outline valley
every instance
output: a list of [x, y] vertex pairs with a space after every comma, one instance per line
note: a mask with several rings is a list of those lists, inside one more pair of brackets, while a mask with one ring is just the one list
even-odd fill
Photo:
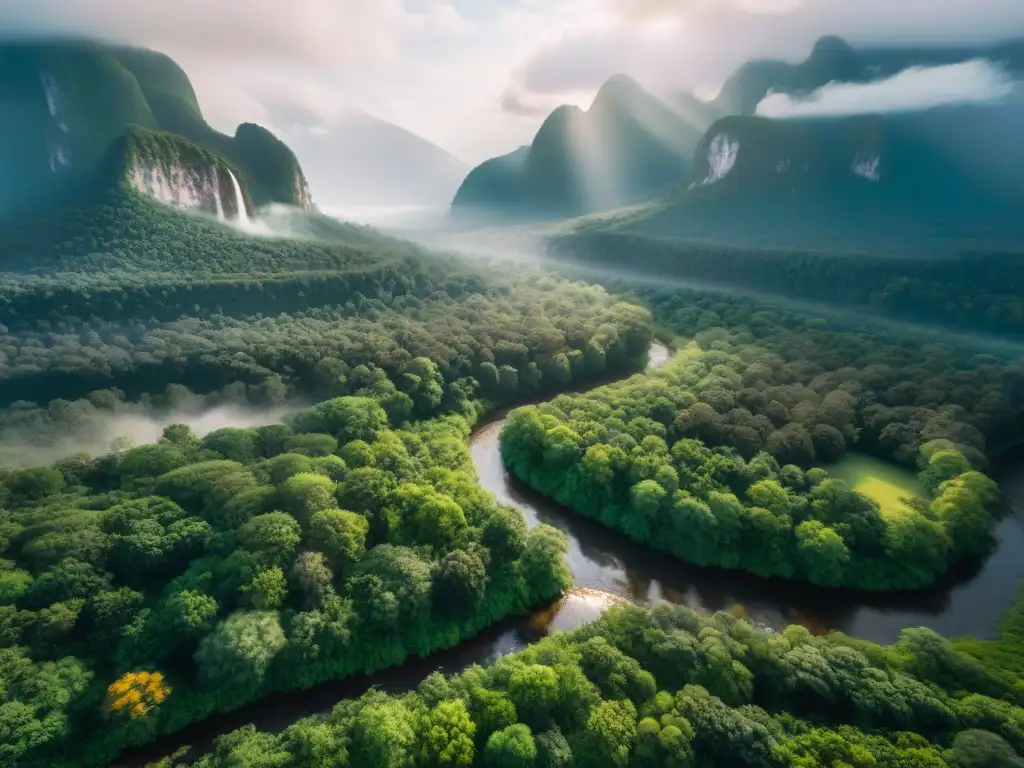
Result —
[[[521, 11], [398, 2], [381, 11], [303, 0], [295, 4], [158, 11], [111, 0], [104, 22], [83, 28], [76, 8], [41, 28], [32, 8], [0, 11], [0, 171], [0, 768], [1018, 768], [1024, 761], [1024, 333], [1022, 250], [1024, 46], [988, 33], [919, 39], [825, 36], [813, 41], [803, 3], [759, 19], [743, 4], [711, 10], [588, 6], [556, 23], [544, 3]], [[643, 66], [669, 46], [718, 73], [714, 98], [697, 66]], [[498, 31], [538, 49], [514, 67]], [[721, 18], [739, 22], [737, 34], [716, 39]], [[768, 45], [776, 22], [800, 33]], [[168, 54], [138, 46], [141, 39], [168, 41]], [[785, 48], [789, 61], [754, 56]]]
[[[543, 524], [559, 529], [568, 536], [567, 561], [573, 576], [573, 589], [552, 606], [500, 624], [455, 648], [364, 678], [324, 684], [298, 695], [285, 692], [231, 714], [216, 716], [128, 758], [116, 761], [111, 768], [134, 768], [189, 744], [193, 756], [211, 748], [216, 738], [251, 722], [261, 731], [280, 733], [302, 717], [327, 714], [339, 699], [361, 695], [372, 686], [395, 696], [415, 690], [431, 673], [458, 674], [477, 664], [489, 666], [504, 656], [517, 653], [554, 632], [571, 631], [597, 619], [605, 610], [622, 602], [643, 606], [670, 604], [685, 606], [704, 614], [722, 611], [757, 626], [779, 631], [796, 623], [819, 635], [835, 632], [880, 643], [897, 642], [903, 629], [924, 626], [951, 638], [969, 634], [987, 641], [996, 637], [1002, 615], [1013, 604], [1017, 582], [1024, 578], [1024, 566], [1017, 555], [1024, 546], [1024, 475], [1020, 474], [1021, 451], [1011, 451], [998, 460], [993, 474], [1003, 492], [1007, 515], [992, 531], [998, 543], [982, 564], [966, 565], [926, 590], [882, 594], [814, 589], [727, 571], [681, 566], [671, 558], [648, 550], [552, 502], [511, 477], [502, 463], [498, 441], [505, 417], [501, 411], [475, 425], [469, 441], [473, 464], [481, 485], [501, 503], [520, 511], [531, 529]], [[917, 484], [912, 474], [873, 459], [850, 455], [829, 471], [850, 483], [870, 472], [907, 487]], [[649, 366], [657, 369], [668, 362], [673, 352], [656, 341], [649, 351]]]

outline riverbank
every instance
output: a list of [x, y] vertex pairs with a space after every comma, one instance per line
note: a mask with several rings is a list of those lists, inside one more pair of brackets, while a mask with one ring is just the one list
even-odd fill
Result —
[[[744, 573], [692, 566], [636, 543], [539, 495], [510, 478], [501, 460], [497, 442], [508, 409], [500, 409], [480, 419], [470, 435], [470, 451], [480, 484], [501, 503], [518, 509], [531, 528], [544, 523], [562, 530], [569, 538], [568, 560], [576, 586], [564, 599], [519, 618], [508, 620], [449, 650], [369, 676], [329, 682], [307, 690], [277, 694], [232, 713], [214, 716], [113, 764], [119, 768], [137, 768], [191, 743], [194, 755], [209, 750], [215, 738], [252, 722], [260, 731], [278, 732], [301, 717], [327, 712], [339, 700], [356, 696], [373, 687], [395, 694], [411, 690], [432, 672], [455, 673], [475, 664], [485, 665], [534, 643], [552, 631], [569, 630], [598, 617], [608, 605], [625, 602], [646, 606], [664, 602], [689, 606], [701, 612], [726, 611], [759, 625], [776, 629], [799, 623], [818, 635], [838, 630], [855, 637], [886, 643], [896, 640], [904, 627], [927, 626], [947, 636], [973, 635], [981, 639], [995, 638], [1000, 618], [1012, 603], [1015, 583], [1024, 578], [1024, 561], [1017, 555], [1024, 547], [1024, 452], [1002, 455], [1000, 462], [1006, 469], [994, 472], [1012, 509], [994, 531], [1002, 541], [984, 563], [958, 568], [929, 590], [886, 594], [824, 589], [777, 580], [766, 580]], [[666, 345], [654, 344], [649, 367], [664, 365], [673, 355]]]

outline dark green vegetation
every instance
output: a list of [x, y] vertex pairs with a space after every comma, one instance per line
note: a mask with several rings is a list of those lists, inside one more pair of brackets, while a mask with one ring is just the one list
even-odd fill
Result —
[[[398, 697], [375, 692], [338, 704], [330, 714], [297, 722], [276, 737], [246, 727], [218, 740], [214, 753], [193, 764], [194, 768], [316, 768], [424, 766], [567, 767], [712, 768], [1017, 768], [1022, 763], [1013, 750], [1024, 751], [1020, 687], [985, 668], [928, 629], [906, 630], [897, 644], [886, 647], [837, 635], [817, 639], [796, 625], [780, 633], [764, 632], [725, 613], [703, 618], [685, 608], [662, 606], [650, 610], [616, 606], [597, 622], [568, 634], [559, 634], [487, 668], [473, 667], [458, 676], [430, 675], [414, 692]], [[160, 766], [186, 765], [169, 758]]]
[[[966, 360], [943, 346], [885, 342], [879, 336], [831, 330], [824, 321], [767, 310], [760, 304], [722, 298], [656, 295], [649, 297], [658, 319], [677, 333], [695, 336], [696, 344], [663, 369], [575, 396], [560, 396], [548, 404], [519, 409], [510, 416], [502, 435], [502, 456], [514, 475], [557, 501], [643, 542], [692, 562], [836, 586], [881, 590], [918, 588], [932, 582], [958, 560], [985, 555], [997, 492], [994, 484], [977, 470], [986, 467], [986, 437], [996, 444], [1019, 437], [1022, 424], [1021, 391], [1024, 369], [982, 354]], [[910, 500], [903, 514], [884, 514], [877, 503], [855, 492], [818, 466], [839, 460], [849, 447], [920, 469], [927, 498]]]
[[[211, 402], [275, 406], [291, 399], [319, 399], [371, 389], [385, 393], [387, 410], [399, 422], [453, 408], [475, 394], [495, 401], [550, 391], [603, 374], [635, 370], [651, 337], [650, 317], [639, 308], [614, 301], [602, 290], [531, 273], [509, 281], [487, 279], [464, 264], [364, 230], [304, 216], [309, 231], [331, 241], [251, 239], [197, 218], [183, 216], [130, 192], [101, 205], [49, 220], [44, 230], [8, 232], [13, 266], [37, 264], [50, 254], [50, 273], [9, 275], [4, 291], [6, 326], [0, 326], [0, 405], [21, 402], [0, 417], [7, 440], [39, 444], [89, 431], [100, 414], [119, 411], [121, 401], [148, 397], [147, 408], [172, 410], [189, 400], [187, 388], [201, 395], [219, 393]], [[441, 373], [439, 399], [415, 401], [412, 359], [428, 357]]]
[[1024, 586], [1020, 586], [1013, 604], [1004, 616], [1000, 625], [998, 639], [991, 641], [982, 641], [972, 638], [960, 638], [955, 641], [956, 649], [972, 657], [985, 667], [990, 674], [1000, 676], [1005, 680], [1015, 684], [1024, 679]]
[[[777, 262], [784, 259], [792, 274], [826, 284], [825, 290], [860, 290], [865, 283], [844, 269], [882, 269], [887, 281], [872, 281], [857, 303], [865, 303], [868, 295], [914, 292], [921, 267], [909, 263], [924, 256], [943, 259], [942, 271], [979, 257], [999, 259], [1003, 251], [1017, 251], [1024, 232], [1017, 211], [1024, 200], [1024, 155], [1007, 148], [1007, 139], [1024, 129], [1024, 102], [1012, 98], [987, 104], [948, 106], [912, 112], [824, 118], [779, 119], [754, 116], [756, 106], [769, 92], [805, 96], [827, 84], [868, 82], [897, 73], [906, 68], [986, 58], [1013, 71], [1024, 71], [1024, 43], [1015, 43], [983, 51], [949, 50], [856, 51], [837, 38], [820, 40], [808, 61], [798, 66], [775, 62], [750, 62], [733, 75], [716, 104], [724, 116], [711, 125], [695, 149], [689, 173], [678, 178], [673, 188], [645, 205], [581, 224], [556, 250], [586, 261], [635, 265], [660, 272], [669, 267], [681, 277], [716, 279], [733, 274], [747, 284], [758, 279], [768, 291], [778, 282]], [[765, 260], [766, 268], [754, 270], [726, 259]], [[897, 285], [892, 275], [905, 275], [908, 285]], [[834, 282], [822, 281], [824, 271], [833, 272]], [[943, 300], [957, 300], [944, 285]], [[1004, 271], [988, 271], [989, 278], [1005, 277]], [[865, 264], [847, 266], [848, 256]], [[970, 300], [979, 293], [968, 283]], [[739, 248], [743, 254], [717, 254]]]
[[176, 134], [226, 158], [238, 172], [239, 179], [257, 205], [275, 201], [307, 206], [311, 203], [303, 174], [292, 152], [265, 129], [251, 124], [240, 125], [233, 137], [218, 133], [205, 122], [188, 76], [169, 58], [156, 52], [112, 46], [92, 42], [44, 41], [31, 43], [7, 42], [0, 44], [0, 130], [5, 138], [0, 151], [0, 215], [46, 207], [110, 182], [111, 154], [125, 145], [117, 141], [130, 126]]
[[785, 120], [733, 115], [715, 122], [695, 151], [691, 173], [671, 192], [646, 206], [585, 225], [582, 229], [676, 239], [698, 251], [703, 244], [742, 246], [759, 251], [774, 249], [817, 250], [835, 258], [847, 255], [950, 255], [962, 251], [1014, 246], [1024, 234], [1016, 210], [1024, 196], [1019, 174], [1024, 167], [1018, 153], [1003, 153], [1001, 135], [1012, 135], [1024, 125], [1024, 104], [942, 108], [907, 114]]
[[608, 230], [595, 226], [550, 241], [552, 257], [569, 263], [676, 278], [852, 308], [900, 319], [1016, 337], [1024, 335], [1024, 262], [1018, 249], [963, 249], [955, 254], [937, 257], [889, 255], [875, 252], [847, 253], [824, 250], [803, 250], [739, 248], [651, 237], [635, 232]]
[[[539, 528], [527, 535], [521, 517], [499, 507], [476, 483], [465, 442], [470, 427], [461, 415], [391, 428], [385, 410], [370, 396], [331, 399], [297, 415], [288, 426], [217, 430], [199, 441], [186, 427], [169, 426], [160, 442], [92, 460], [75, 458], [52, 467], [8, 472], [3, 478], [1, 604], [4, 649], [0, 654], [4, 695], [2, 765], [92, 765], [108, 760], [121, 749], [274, 691], [378, 669], [458, 643], [499, 619], [560, 593], [571, 579], [562, 559], [565, 539], [553, 529]], [[103, 698], [118, 678], [131, 690], [141, 671], [165, 675], [163, 701], [142, 689], [140, 711], [128, 711]], [[421, 374], [416, 399], [442, 399], [441, 378], [432, 362], [418, 358], [409, 368]]]
[[216, 431], [198, 440], [183, 426], [169, 427], [159, 443], [94, 457], [74, 455], [52, 466], [0, 470], [0, 689], [0, 765], [99, 765], [123, 749], [267, 694], [381, 668], [455, 644], [503, 617], [555, 595], [567, 585], [562, 538], [546, 528], [526, 535], [521, 517], [499, 509], [473, 478], [465, 440], [483, 400], [498, 403], [641, 367], [653, 332], [649, 313], [592, 287], [529, 271], [507, 279], [489, 279], [463, 262], [303, 211], [281, 214], [298, 239], [254, 238], [158, 204], [120, 186], [48, 215], [7, 226], [0, 237], [3, 312], [0, 393], [4, 446], [20, 464], [38, 447], [91, 436], [107, 418], [127, 414], [160, 417], [222, 403], [257, 406], [320, 401], [285, 425]]
[[531, 145], [506, 156], [489, 160], [469, 173], [451, 204], [455, 213], [468, 216], [517, 216], [542, 218], [571, 216], [610, 208], [649, 197], [661, 188], [676, 183], [687, 174], [694, 149], [715, 114], [708, 106], [695, 102], [687, 108], [668, 106], [628, 78], [617, 76], [604, 83], [588, 112], [569, 106], [560, 107], [545, 120]]

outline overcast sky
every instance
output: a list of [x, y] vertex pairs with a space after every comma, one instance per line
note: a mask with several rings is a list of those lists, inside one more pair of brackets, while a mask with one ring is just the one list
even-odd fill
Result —
[[605, 78], [621, 71], [659, 92], [686, 88], [712, 97], [732, 69], [748, 58], [767, 55], [801, 59], [819, 35], [836, 32], [856, 43], [924, 43], [977, 42], [1024, 33], [1024, 0], [0, 0], [0, 29], [12, 34], [58, 33], [100, 36], [157, 48], [173, 56], [190, 74], [208, 120], [226, 132], [243, 120], [262, 122], [286, 137], [296, 120], [326, 126], [347, 106], [358, 106], [414, 131], [473, 163], [528, 141], [546, 112], [563, 101], [585, 105]]

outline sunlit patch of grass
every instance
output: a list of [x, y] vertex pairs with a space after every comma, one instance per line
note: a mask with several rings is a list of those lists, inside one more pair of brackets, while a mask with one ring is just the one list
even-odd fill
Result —
[[869, 456], [851, 453], [845, 456], [841, 461], [826, 468], [831, 476], [842, 480], [859, 493], [876, 501], [884, 514], [902, 514], [910, 509], [904, 500], [908, 497], [923, 496], [924, 490], [917, 478], [913, 473], [900, 467]]

